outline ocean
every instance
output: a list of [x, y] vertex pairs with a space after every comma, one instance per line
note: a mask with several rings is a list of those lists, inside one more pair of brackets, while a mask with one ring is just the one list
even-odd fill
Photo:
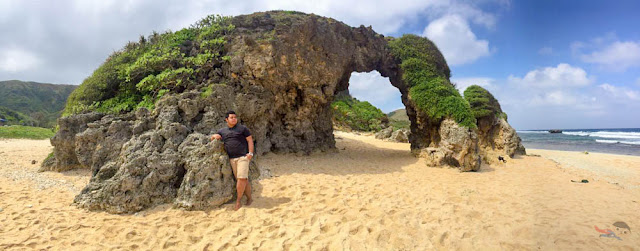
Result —
[[525, 148], [541, 149], [570, 151], [610, 153], [615, 154], [640, 156], [640, 128], [628, 128], [624, 129], [576, 129], [562, 130], [562, 133], [549, 133], [548, 130], [518, 130], [517, 132], [520, 137]]

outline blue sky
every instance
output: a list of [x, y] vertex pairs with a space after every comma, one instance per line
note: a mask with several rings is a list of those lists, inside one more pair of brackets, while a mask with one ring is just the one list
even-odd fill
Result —
[[[423, 35], [435, 41], [447, 59], [452, 71], [452, 81], [457, 83], [461, 92], [470, 84], [479, 84], [490, 90], [498, 99], [509, 116], [509, 121], [516, 129], [583, 128], [613, 128], [640, 127], [640, 31], [636, 26], [640, 21], [640, 1], [613, 2], [595, 1], [514, 1], [510, 2], [490, 2], [473, 7], [492, 18], [493, 22], [474, 21], [473, 17], [457, 14], [422, 19], [388, 35], [397, 36], [408, 33]], [[364, 100], [370, 100], [386, 112], [403, 106], [399, 101], [383, 100], [378, 92], [370, 96], [356, 88], [353, 95]], [[457, 26], [463, 27], [464, 31], [473, 33], [471, 37], [458, 34], [447, 35]], [[445, 35], [439, 34], [432, 26], [439, 25], [450, 28], [443, 30]], [[370, 80], [387, 81], [357, 73], [356, 79], [363, 78]], [[465, 37], [468, 42], [461, 42]]]
[[[640, 22], [640, 1], [525, 1], [491, 0], [472, 1], [440, 0], [421, 1], [407, 0], [385, 1], [381, 0], [259, 1], [187, 0], [183, 1], [119, 0], [90, 1], [80, 0], [39, 1], [0, 0], [0, 67], [0, 80], [14, 79], [63, 84], [79, 84], [114, 51], [120, 49], [128, 41], [137, 39], [142, 34], [147, 35], [153, 31], [176, 30], [187, 26], [209, 14], [235, 15], [275, 9], [297, 10], [335, 18], [352, 26], [371, 25], [377, 32], [389, 36], [400, 36], [408, 32], [432, 39], [443, 53], [452, 71], [452, 80], [462, 90], [472, 84], [482, 85], [493, 93], [509, 116], [509, 123], [517, 129], [580, 128], [611, 128], [640, 127], [640, 30], [636, 27]], [[386, 112], [402, 107], [398, 91], [376, 72], [352, 74], [350, 91], [356, 98], [369, 101]]]

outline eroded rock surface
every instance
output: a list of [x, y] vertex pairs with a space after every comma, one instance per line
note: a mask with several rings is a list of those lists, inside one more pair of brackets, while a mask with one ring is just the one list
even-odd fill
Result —
[[483, 158], [486, 163], [498, 163], [498, 156], [502, 156], [504, 157], [508, 156], [513, 158], [516, 155], [526, 155], [526, 151], [521, 142], [520, 138], [517, 134], [515, 129], [510, 126], [504, 119], [493, 116], [494, 117], [486, 117], [478, 120], [479, 142], [479, 150]]
[[471, 129], [459, 126], [456, 122], [450, 119], [445, 119], [441, 124], [439, 129], [440, 141], [427, 148], [422, 149], [418, 156], [425, 157], [429, 166], [439, 166], [446, 165], [456, 167], [463, 171], [475, 171], [479, 170], [481, 164], [481, 160], [477, 150], [477, 136], [475, 131]]
[[[169, 93], [159, 100], [153, 111], [141, 109], [132, 113], [115, 116], [92, 113], [71, 116], [59, 120], [60, 130], [51, 141], [54, 146], [54, 161], [48, 161], [43, 170], [61, 171], [76, 168], [89, 168], [94, 172], [90, 182], [75, 199], [74, 203], [80, 207], [117, 213], [135, 212], [161, 203], [172, 203], [179, 208], [200, 209], [219, 205], [234, 198], [235, 188], [230, 166], [220, 142], [209, 140], [210, 135], [225, 126], [224, 113], [234, 109], [244, 125], [252, 131], [258, 156], [267, 152], [285, 152], [308, 153], [318, 150], [323, 151], [335, 148], [331, 116], [330, 104], [335, 94], [348, 88], [351, 73], [377, 70], [399, 90], [411, 123], [411, 134], [395, 134], [404, 140], [407, 136], [414, 154], [428, 158], [430, 163], [452, 165], [464, 171], [477, 170], [480, 161], [476, 132], [459, 126], [450, 119], [434, 122], [416, 108], [408, 96], [408, 88], [403, 81], [398, 60], [390, 54], [385, 37], [376, 33], [369, 27], [353, 28], [335, 20], [314, 15], [298, 14], [284, 15], [280, 12], [268, 12], [235, 17], [232, 21], [236, 28], [225, 48], [230, 61], [210, 73], [215, 75], [198, 86], [179, 93]], [[439, 64], [434, 68], [448, 71], [443, 55], [437, 53], [434, 57]], [[257, 166], [252, 161], [250, 179], [255, 179], [260, 175]], [[514, 137], [507, 131], [501, 132], [502, 138]], [[205, 86], [211, 89], [205, 96], [200, 88]]]

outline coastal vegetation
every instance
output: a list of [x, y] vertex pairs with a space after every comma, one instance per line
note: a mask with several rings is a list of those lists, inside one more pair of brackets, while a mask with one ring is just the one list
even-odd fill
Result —
[[188, 89], [197, 88], [201, 80], [211, 75], [221, 74], [219, 68], [231, 58], [223, 54], [224, 46], [227, 41], [226, 36], [235, 28], [231, 23], [231, 18], [217, 15], [210, 15], [191, 26], [175, 32], [154, 33], [147, 37], [141, 36], [138, 42], [130, 42], [121, 50], [115, 52], [107, 58], [105, 62], [88, 77], [79, 88], [70, 95], [63, 116], [92, 111], [114, 114], [131, 111], [140, 107], [153, 108], [156, 101], [168, 92], [180, 92]]
[[464, 97], [470, 105], [473, 116], [477, 119], [490, 116], [494, 116], [503, 118], [507, 121], [507, 115], [502, 111], [499, 103], [490, 92], [480, 86], [476, 85], [468, 86], [464, 93]]
[[446, 117], [451, 117], [458, 123], [463, 126], [470, 128], [476, 128], [476, 122], [470, 108], [469, 104], [449, 81], [450, 71], [434, 43], [426, 38], [405, 33], [402, 37], [388, 41], [392, 53], [401, 60], [401, 67], [403, 71], [403, 79], [409, 87], [409, 97], [412, 102], [434, 122], [440, 121]]
[[333, 109], [333, 119], [335, 124], [340, 127], [347, 127], [352, 130], [363, 131], [380, 131], [388, 122], [388, 118], [381, 110], [366, 101], [360, 101], [348, 95], [338, 95], [335, 101], [330, 105]]
[[11, 139], [47, 139], [53, 137], [54, 133], [53, 129], [47, 128], [35, 127], [16, 125], [10, 126], [0, 126], [0, 138]]

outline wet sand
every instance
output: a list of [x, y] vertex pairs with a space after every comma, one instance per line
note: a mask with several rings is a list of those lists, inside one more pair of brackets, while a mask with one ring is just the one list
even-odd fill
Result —
[[[413, 157], [409, 151], [409, 144], [385, 142], [366, 136], [336, 131], [337, 152], [313, 154], [306, 156], [268, 154], [259, 158], [259, 166], [270, 170], [274, 177], [254, 182], [255, 202], [234, 212], [232, 203], [205, 211], [184, 211], [164, 205], [131, 215], [113, 215], [101, 212], [90, 212], [70, 205], [73, 199], [89, 180], [89, 171], [83, 170], [60, 173], [37, 173], [38, 166], [52, 149], [48, 140], [0, 140], [0, 249], [43, 249], [88, 250], [131, 249], [214, 250], [224, 249], [303, 250], [494, 250], [498, 249], [587, 250], [597, 249], [630, 250], [640, 248], [640, 157], [526, 149], [528, 153], [542, 156], [522, 156], [497, 165], [483, 166], [481, 172], [461, 173], [454, 169], [426, 167], [424, 161]], [[630, 226], [632, 232], [625, 233], [611, 224], [622, 221]], [[610, 229], [621, 239], [601, 235], [595, 228]], [[590, 183], [575, 183], [570, 180], [588, 179]]]

